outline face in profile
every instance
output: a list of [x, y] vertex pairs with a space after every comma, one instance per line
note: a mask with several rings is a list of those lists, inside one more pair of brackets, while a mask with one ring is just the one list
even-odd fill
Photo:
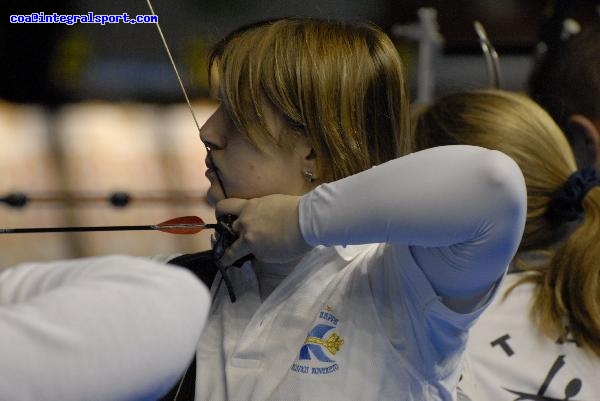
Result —
[[303, 170], [306, 166], [307, 157], [310, 153], [310, 147], [303, 136], [290, 134], [282, 118], [269, 108], [265, 108], [264, 117], [267, 127], [285, 146], [279, 146], [264, 133], [256, 135], [255, 144], [243, 133], [238, 130], [225, 108], [222, 104], [201, 128], [201, 140], [210, 150], [211, 157], [206, 159], [206, 175], [211, 184], [207, 194], [208, 203], [213, 205], [226, 197], [248, 199], [274, 194], [301, 195], [309, 191], [311, 187], [303, 177]]

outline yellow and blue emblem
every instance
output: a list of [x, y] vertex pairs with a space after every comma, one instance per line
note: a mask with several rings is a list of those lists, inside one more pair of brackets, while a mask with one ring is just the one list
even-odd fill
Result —
[[332, 308], [326, 304], [324, 310], [320, 311], [318, 318], [328, 323], [318, 323], [310, 330], [303, 344], [300, 349], [297, 362], [292, 365], [291, 370], [298, 373], [311, 374], [329, 374], [338, 370], [339, 366], [333, 358], [340, 350], [344, 343], [343, 339], [335, 330], [339, 321], [337, 317], [332, 312]]

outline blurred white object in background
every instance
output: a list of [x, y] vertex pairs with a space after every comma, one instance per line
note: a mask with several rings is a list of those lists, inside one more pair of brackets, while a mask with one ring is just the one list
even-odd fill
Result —
[[[60, 190], [60, 181], [57, 167], [49, 139], [49, 115], [44, 108], [37, 106], [27, 106], [0, 102], [0, 197], [16, 192], [46, 192]], [[56, 234], [22, 235], [0, 235], [0, 269], [25, 261], [53, 260], [73, 256], [67, 234]], [[21, 208], [13, 208], [2, 202], [0, 206], [0, 228], [48, 226], [60, 226], [66, 224], [65, 209], [58, 207], [39, 207], [35, 205], [27, 205]]]
[[[181, 142], [177, 129], [172, 130], [171, 125], [178, 125], [177, 119], [167, 124], [160, 106], [136, 104], [82, 103], [63, 107], [56, 116], [56, 132], [60, 146], [59, 156], [63, 168], [66, 190], [71, 191], [105, 193], [123, 191], [134, 195], [138, 193], [180, 191], [179, 183], [185, 179], [172, 179], [179, 173], [169, 173], [166, 168], [174, 163], [165, 163], [171, 153], [164, 146], [172, 138], [174, 143]], [[201, 241], [200, 237], [191, 239], [181, 236], [156, 232], [103, 232], [99, 233], [82, 233], [76, 236], [77, 251], [82, 255], [97, 255], [111, 253], [124, 253], [132, 255], [146, 255], [181, 252], [191, 252], [208, 248], [208, 239]], [[125, 207], [119, 209], [109, 205], [72, 208], [72, 225], [127, 225], [156, 224], [174, 217], [198, 212], [197, 208], [175, 206], [171, 203], [136, 203], [135, 199]], [[196, 166], [203, 171], [199, 161], [204, 159], [199, 145]], [[187, 132], [191, 139], [202, 145], [193, 132]], [[193, 131], [194, 125], [189, 122], [189, 113], [185, 118]], [[212, 216], [199, 216], [210, 220]]]

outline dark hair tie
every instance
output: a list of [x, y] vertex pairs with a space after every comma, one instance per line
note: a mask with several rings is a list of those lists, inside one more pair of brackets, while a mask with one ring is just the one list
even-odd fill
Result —
[[583, 200], [588, 192], [595, 186], [600, 185], [600, 177], [594, 167], [586, 167], [577, 171], [570, 175], [563, 187], [551, 194], [551, 201], [548, 208], [548, 217], [570, 222], [580, 219], [584, 215]]

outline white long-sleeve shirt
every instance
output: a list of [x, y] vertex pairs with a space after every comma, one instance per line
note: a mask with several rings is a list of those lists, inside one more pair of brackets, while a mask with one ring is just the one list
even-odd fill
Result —
[[[534, 283], [527, 283], [517, 286], [507, 297], [498, 296], [472, 329], [466, 353], [467, 368], [463, 379], [473, 387], [464, 390], [475, 401], [479, 399], [477, 393], [492, 401], [535, 400], [565, 400], [593, 401], [600, 399], [600, 359], [589, 350], [582, 349], [573, 339], [550, 338], [541, 333], [530, 313], [536, 289]], [[508, 275], [502, 288], [506, 290], [530, 273], [514, 273]]]
[[394, 160], [353, 176], [320, 186], [302, 198], [299, 207], [300, 228], [305, 240], [314, 247], [263, 301], [258, 278], [249, 264], [230, 271], [238, 301], [232, 305], [223, 287], [212, 286], [216, 296], [211, 315], [197, 352], [196, 400], [415, 400], [453, 400], [468, 330], [490, 301], [519, 243], [525, 221], [526, 199], [524, 179], [515, 162], [499, 152], [464, 145], [431, 149]]
[[187, 271], [140, 258], [120, 256], [112, 256], [45, 263], [23, 264], [0, 273], [0, 401], [74, 401], [153, 400], [158, 398], [174, 384], [189, 364], [206, 318], [210, 302], [208, 290]]

